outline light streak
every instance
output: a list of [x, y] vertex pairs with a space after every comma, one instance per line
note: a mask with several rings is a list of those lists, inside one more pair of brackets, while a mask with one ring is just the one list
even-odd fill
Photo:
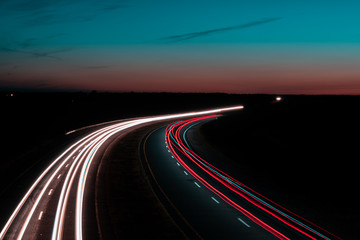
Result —
[[[186, 171], [188, 172], [206, 187], [231, 206], [238, 210], [255, 223], [262, 227], [280, 239], [290, 239], [260, 219], [236, 203], [233, 199], [240, 197], [248, 202], [255, 207], [259, 209], [264, 213], [269, 215], [273, 218], [284, 224], [300, 234], [312, 239], [331, 239], [314, 228], [319, 229], [339, 239], [340, 238], [332, 234], [295, 214], [275, 203], [246, 186], [209, 163], [192, 151], [186, 139], [186, 134], [189, 129], [203, 120], [217, 117], [220, 115], [210, 115], [176, 122], [168, 125], [165, 136], [171, 153]], [[217, 186], [222, 186], [232, 191], [235, 195], [230, 197], [221, 192]], [[204, 177], [214, 180], [218, 185], [214, 186], [209, 183]], [[295, 218], [303, 220], [308, 224], [306, 224]]]
[[[247, 210], [237, 204], [232, 200], [216, 188], [210, 184], [203, 178], [198, 175], [193, 169], [189, 167], [179, 155], [175, 148], [187, 157], [192, 161], [188, 153], [181, 148], [182, 145], [178, 146], [181, 142], [180, 138], [180, 134], [181, 128], [177, 128], [175, 127], [181, 125], [182, 122], [176, 122], [175, 124], [169, 125], [166, 134], [169, 143], [169, 147], [172, 153], [178, 161], [187, 171], [207, 188], [227, 203], [242, 213], [257, 224], [273, 234], [275, 236], [281, 239], [288, 240], [288, 238], [281, 233], [270, 226], [251, 213]], [[197, 119], [191, 119], [188, 123], [210, 118], [217, 117], [220, 115], [208, 115], [210, 116], [195, 118]]]
[[[68, 148], [53, 161], [40, 175], [31, 186], [13, 212], [0, 233], [0, 240], [3, 240], [12, 225], [16, 219], [21, 227], [15, 230], [17, 235], [16, 239], [20, 240], [22, 239], [35, 211], [36, 211], [46, 191], [50, 196], [52, 192], [49, 188], [55, 178], [59, 179], [62, 175], [66, 176], [63, 182], [54, 219], [52, 239], [62, 239], [62, 235], [67, 207], [71, 188], [77, 176], [79, 176], [76, 194], [75, 225], [76, 239], [82, 239], [82, 217], [85, 186], [91, 163], [95, 157], [99, 148], [113, 135], [130, 128], [141, 124], [160, 121], [166, 121], [172, 119], [203, 115], [243, 109], [243, 105], [234, 107], [222, 108], [204, 111], [192, 112], [180, 114], [173, 114], [158, 116], [137, 118], [132, 120], [122, 121], [114, 121], [102, 124], [108, 125], [100, 129], [96, 130], [79, 140]], [[58, 173], [65, 167], [67, 172], [62, 174]], [[20, 211], [24, 211], [20, 218], [17, 220]], [[70, 134], [78, 130], [74, 130], [67, 133]], [[29, 208], [24, 207], [25, 204], [29, 204]], [[101, 124], [97, 124], [96, 126], [100, 126]], [[33, 190], [38, 189], [38, 191]]]
[[74, 144], [66, 150], [55, 160], [50, 164], [36, 180], [30, 188], [26, 193], [12, 214], [3, 228], [0, 234], [0, 239], [2, 240], [4, 237], [11, 224], [12, 224], [15, 218], [33, 191], [44, 177], [60, 159], [68, 153], [72, 148], [78, 144], [81, 140], [78, 141], [78, 142]]

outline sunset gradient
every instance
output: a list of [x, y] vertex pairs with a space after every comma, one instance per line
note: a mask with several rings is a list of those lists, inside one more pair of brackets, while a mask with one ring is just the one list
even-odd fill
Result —
[[0, 25], [0, 89], [92, 91], [194, 92], [257, 93], [286, 94], [360, 94], [360, 31], [358, 27], [360, 20], [357, 10], [360, 4], [355, 1], [273, 1], [250, 1], [244, 4], [237, 1], [151, 1], [101, 1], [83, 1], [17, 0], [15, 1], [1, 1], [0, 6], [0, 21], [8, 23]]

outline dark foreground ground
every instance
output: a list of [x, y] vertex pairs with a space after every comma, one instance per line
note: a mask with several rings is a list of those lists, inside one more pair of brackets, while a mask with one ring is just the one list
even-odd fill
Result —
[[0, 102], [1, 110], [0, 127], [2, 142], [0, 160], [0, 194], [16, 178], [30, 169], [34, 165], [40, 165], [52, 158], [56, 150], [60, 150], [74, 138], [74, 134], [66, 135], [69, 131], [94, 124], [127, 118], [180, 112], [199, 109], [209, 108], [242, 102], [244, 98], [235, 95], [213, 94], [174, 94], [160, 93], [156, 94], [150, 93], [62, 93], [40, 93], [22, 92], [16, 93], [0, 92]]
[[[205, 141], [214, 149], [224, 154], [238, 165], [240, 180], [274, 200], [345, 239], [359, 239], [359, 196], [357, 192], [359, 180], [357, 166], [360, 128], [358, 124], [360, 119], [359, 112], [360, 97], [340, 96], [283, 96], [283, 102], [271, 103], [275, 96], [265, 95], [190, 94], [175, 94], [125, 93], [121, 94], [99, 93], [16, 93], [12, 96], [8, 93], [3, 92], [0, 97], [2, 115], [0, 124], [2, 140], [0, 163], [0, 191], [1, 203], [12, 209], [13, 199], [7, 195], [10, 189], [13, 195], [25, 188], [22, 183], [28, 178], [30, 184], [38, 174], [69, 141], [74, 139], [82, 133], [66, 135], [68, 131], [97, 123], [125, 118], [170, 113], [232, 105], [244, 104], [246, 109], [225, 116], [202, 126], [201, 131]], [[134, 182], [142, 185], [144, 180]]]
[[[233, 104], [243, 103], [246, 98], [254, 99], [254, 96], [243, 96], [220, 94], [208, 94], [122, 93], [118, 94], [108, 93], [62, 93], [0, 92], [0, 103], [2, 114], [0, 120], [0, 128], [2, 140], [0, 159], [0, 224], [2, 228], [10, 215], [33, 182], [46, 167], [70, 144], [94, 128], [86, 128], [71, 134], [66, 134], [71, 130], [94, 124], [127, 118], [189, 111]], [[128, 157], [129, 162], [125, 162], [129, 168], [126, 175], [108, 179], [109, 189], [115, 188], [115, 193], [129, 191], [126, 198], [118, 194], [110, 194], [109, 199], [115, 199], [110, 207], [114, 224], [121, 229], [125, 226], [130, 230], [126, 232], [114, 232], [120, 236], [132, 236], [135, 229], [154, 229], [167, 224], [157, 224], [170, 221], [166, 214], [158, 212], [159, 205], [150, 185], [146, 185], [147, 180], [140, 164], [140, 160], [135, 153], [131, 155], [127, 152], [137, 153], [142, 138], [148, 132], [144, 131], [143, 133], [126, 141], [125, 152], [119, 153], [119, 149], [115, 146], [111, 156], [123, 153], [121, 159]], [[114, 159], [109, 166], [112, 172], [106, 175], [110, 177], [111, 173], [124, 172], [123, 166]], [[124, 216], [123, 209], [118, 210], [115, 205], [127, 206], [126, 219], [120, 219], [119, 216]], [[170, 227], [163, 231], [161, 236], [172, 236], [179, 234], [171, 232]], [[133, 205], [140, 199], [149, 199], [141, 208]], [[156, 220], [149, 221], [155, 213]], [[126, 176], [133, 174], [134, 179]], [[130, 180], [125, 183], [124, 178]], [[154, 230], [153, 234], [160, 233]], [[134, 224], [133, 228], [128, 226]]]
[[357, 192], [359, 188], [360, 178], [358, 169], [360, 125], [360, 97], [340, 96], [284, 96], [282, 102], [274, 103], [249, 105], [242, 111], [230, 114], [202, 126], [201, 131], [213, 149], [217, 149], [236, 163], [238, 172], [234, 173], [240, 181], [252, 187], [271, 199], [344, 239], [360, 239], [360, 222], [359, 218], [360, 210], [359, 204], [360, 196]]

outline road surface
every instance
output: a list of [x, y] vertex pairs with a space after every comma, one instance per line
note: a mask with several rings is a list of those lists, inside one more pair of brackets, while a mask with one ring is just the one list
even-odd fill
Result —
[[208, 162], [193, 151], [187, 139], [188, 130], [200, 123], [221, 117], [217, 114], [213, 114], [175, 122], [152, 133], [145, 139], [143, 146], [144, 164], [154, 180], [153, 184], [164, 204], [169, 210], [177, 221], [187, 232], [191, 236], [195, 238], [212, 239], [340, 239], [334, 235], [284, 208], [236, 180]]
[[99, 238], [98, 233], [101, 232], [99, 218], [93, 198], [96, 184], [93, 184], [95, 180], [97, 171], [97, 167], [101, 158], [102, 151], [111, 140], [136, 129], [145, 124], [164, 122], [173, 119], [181, 119], [187, 117], [217, 113], [233, 110], [242, 109], [242, 106], [197, 112], [138, 118], [111, 123], [99, 129], [93, 131], [73, 144], [61, 153], [40, 175], [33, 183], [8, 219], [6, 223], [2, 228], [0, 234], [0, 239], [94, 239]]

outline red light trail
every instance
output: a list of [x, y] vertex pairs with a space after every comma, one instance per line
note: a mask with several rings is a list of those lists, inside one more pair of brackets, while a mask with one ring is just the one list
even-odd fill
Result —
[[[341, 239], [307, 220], [284, 208], [233, 178], [209, 163], [192, 151], [186, 140], [185, 136], [188, 130], [199, 122], [205, 120], [221, 116], [213, 114], [214, 115], [203, 116], [181, 121], [168, 125], [165, 136], [167, 145], [171, 153], [183, 168], [208, 189], [219, 197], [228, 204], [246, 216], [252, 221], [280, 239], [291, 239], [282, 233], [265, 220], [261, 219], [263, 215], [266, 215], [290, 228], [297, 233], [310, 239], [330, 239], [325, 233], [339, 239]], [[254, 207], [262, 212], [261, 216], [257, 216], [249, 210], [245, 208], [238, 203], [238, 199], [245, 200]], [[228, 194], [229, 190], [233, 194]]]

